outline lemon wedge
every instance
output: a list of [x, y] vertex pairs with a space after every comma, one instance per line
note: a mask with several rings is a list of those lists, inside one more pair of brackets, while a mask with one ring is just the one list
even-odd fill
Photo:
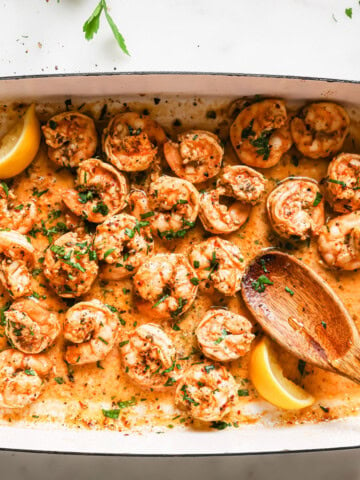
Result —
[[274, 405], [283, 409], [301, 409], [312, 405], [315, 400], [313, 396], [297, 385], [285, 377], [274, 351], [271, 342], [269, 338], [263, 337], [255, 346], [251, 354], [249, 368], [250, 379], [258, 392], [265, 400]]
[[25, 114], [0, 141], [0, 178], [4, 179], [12, 177], [22, 172], [33, 160], [39, 148], [41, 135], [39, 122], [36, 116], [34, 103], [27, 110]]

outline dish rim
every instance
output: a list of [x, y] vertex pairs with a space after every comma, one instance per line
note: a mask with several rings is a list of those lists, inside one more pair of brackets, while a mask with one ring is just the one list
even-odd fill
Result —
[[[29, 74], [0, 76], [0, 82], [21, 80], [73, 77], [101, 77], [154, 76], [198, 76], [221, 77], [240, 77], [249, 78], [282, 79], [323, 82], [330, 83], [360, 85], [360, 80], [340, 79], [324, 77], [280, 74], [247, 73], [235, 72], [178, 71], [147, 71], [117, 71], [81, 72]], [[176, 458], [187, 457], [211, 457], [215, 456], [224, 457], [232, 456], [285, 454], [306, 453], [311, 453], [329, 451], [354, 450], [360, 448], [360, 440], [358, 445], [311, 448], [302, 448], [291, 450], [278, 450], [254, 451], [207, 453], [131, 453], [108, 452], [108, 453], [94, 451], [90, 452], [71, 450], [66, 451], [58, 450], [39, 450], [32, 448], [0, 447], [0, 451], [10, 452], [29, 453], [64, 455], [99, 456], [110, 457], [130, 457], [165, 458], [172, 457]], [[340, 420], [334, 420], [329, 423], [335, 423]], [[321, 423], [317, 424], [321, 429]], [[239, 429], [239, 434], [241, 434], [241, 429]]]

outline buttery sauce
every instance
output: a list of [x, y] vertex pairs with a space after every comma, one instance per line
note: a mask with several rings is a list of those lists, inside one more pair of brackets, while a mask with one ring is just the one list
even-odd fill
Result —
[[[153, 392], [142, 389], [131, 382], [121, 367], [119, 351], [117, 345], [104, 360], [96, 364], [68, 367], [63, 360], [65, 343], [61, 335], [56, 344], [47, 353], [56, 366], [40, 398], [26, 409], [0, 410], [0, 421], [4, 424], [55, 423], [66, 427], [106, 429], [129, 432], [150, 429], [161, 431], [182, 425], [191, 428], [208, 428], [208, 426], [192, 419], [174, 406], [174, 387], [164, 392]], [[238, 385], [238, 393], [233, 410], [222, 422], [237, 427], [242, 424], [260, 422], [273, 425], [285, 425], [309, 422], [318, 422], [357, 414], [360, 407], [360, 387], [344, 378], [299, 362], [295, 357], [278, 348], [278, 354], [286, 376], [305, 388], [317, 399], [314, 405], [301, 411], [287, 412], [277, 409], [260, 399], [248, 379], [248, 355], [227, 365]], [[224, 97], [203, 99], [178, 97], [160, 98], [139, 96], [123, 99], [108, 99], [93, 101], [77, 100], [37, 105], [37, 112], [41, 122], [66, 109], [77, 109], [95, 118], [99, 133], [114, 114], [128, 109], [149, 114], [163, 126], [169, 136], [191, 128], [215, 131], [225, 144], [225, 165], [238, 163], [228, 138], [228, 132], [231, 121], [228, 112], [232, 100]], [[38, 221], [29, 236], [38, 253], [32, 279], [33, 295], [59, 313], [62, 322], [67, 308], [81, 299], [64, 302], [53, 292], [42, 272], [42, 257], [50, 242], [60, 236], [65, 210], [62, 200], [64, 190], [74, 185], [74, 173], [67, 169], [60, 169], [47, 158], [45, 145], [42, 144], [37, 157], [25, 172], [8, 183], [12, 187], [20, 205], [30, 198], [37, 199]], [[261, 203], [252, 209], [248, 222], [236, 232], [222, 237], [232, 241], [240, 248], [246, 263], [263, 249], [272, 246], [281, 247], [305, 262], [325, 279], [339, 296], [360, 329], [359, 306], [360, 272], [337, 272], [328, 270], [320, 260], [315, 239], [296, 248], [276, 237], [271, 230], [265, 210], [266, 194]], [[196, 300], [188, 312], [178, 320], [177, 327], [170, 321], [162, 322], [162, 326], [177, 348], [177, 367], [181, 372], [191, 365], [203, 360], [196, 343], [194, 332], [196, 326], [210, 306], [222, 306], [251, 318], [239, 294], [234, 297], [224, 297], [218, 293], [211, 296], [199, 290]], [[116, 308], [121, 316], [120, 340], [136, 326], [153, 320], [137, 312], [131, 279], [119, 281], [105, 282], [98, 277], [89, 292], [81, 300], [97, 299]], [[320, 181], [326, 174], [328, 161], [304, 159], [293, 147], [274, 168], [261, 171], [267, 178], [266, 195], [273, 190], [280, 179], [292, 176], [307, 176]], [[186, 234], [185, 238], [168, 241], [156, 239], [156, 252], [188, 252], [196, 244], [210, 236], [197, 220], [195, 227]], [[350, 133], [343, 148], [344, 152], [360, 152], [360, 127], [357, 109], [348, 106], [347, 110], [352, 120]], [[27, 106], [20, 104], [0, 106], [0, 137], [23, 112]], [[2, 324], [0, 328], [0, 349], [9, 348]], [[118, 418], [110, 418], [103, 413], [110, 409], [118, 409]], [[8, 293], [0, 289], [1, 306], [9, 301]], [[206, 184], [196, 185], [199, 190], [213, 185], [214, 178]], [[172, 174], [165, 161], [163, 173]], [[333, 214], [328, 209], [327, 219]]]

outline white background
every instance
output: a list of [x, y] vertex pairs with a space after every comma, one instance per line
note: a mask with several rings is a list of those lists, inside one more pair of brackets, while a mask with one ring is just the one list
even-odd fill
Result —
[[[99, 0], [35, 0], [0, 0], [1, 23], [0, 34], [0, 75], [102, 71], [197, 71], [263, 73], [299, 75], [360, 80], [360, 41], [360, 8], [358, 0], [107, 0], [111, 12], [126, 40], [132, 57], [123, 56], [113, 38], [106, 21], [102, 17], [99, 34], [90, 42], [85, 41], [82, 31], [82, 25]], [[344, 11], [348, 7], [353, 7], [353, 18], [349, 20]]]
[[[0, 76], [85, 72], [142, 71], [195, 71], [282, 74], [353, 80], [360, 80], [360, 6], [358, 0], [107, 0], [112, 15], [126, 39], [132, 57], [125, 57], [117, 46], [103, 17], [98, 35], [90, 43], [83, 38], [82, 25], [95, 7], [98, 0], [0, 0], [1, 25], [0, 32]], [[77, 480], [108, 479], [185, 479], [189, 478], [212, 479], [301, 479], [352, 480], [360, 478], [359, 452], [355, 451], [308, 454], [196, 459], [138, 459], [7, 453], [0, 453], [2, 479], [61, 479], [73, 477]], [[353, 7], [353, 18], [349, 19], [345, 14], [345, 8]]]

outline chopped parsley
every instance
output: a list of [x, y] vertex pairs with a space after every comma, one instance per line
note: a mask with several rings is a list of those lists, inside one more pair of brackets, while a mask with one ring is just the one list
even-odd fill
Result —
[[322, 193], [316, 192], [316, 196], [314, 202], [313, 201], [313, 206], [315, 207], [319, 205], [323, 197]]
[[84, 204], [94, 199], [94, 194], [92, 191], [88, 191], [86, 192], [79, 192], [78, 195], [78, 199], [80, 203]]
[[288, 287], [286, 285], [285, 290], [285, 291], [291, 295], [292, 296], [293, 296], [295, 292]]
[[164, 386], [169, 387], [173, 386], [176, 382], [176, 379], [172, 377], [169, 377], [165, 383]]
[[353, 9], [351, 8], [346, 8], [345, 11], [346, 16], [351, 19], [352, 19], [352, 17]]
[[192, 277], [190, 280], [191, 283], [196, 286], [199, 285], [199, 279], [196, 277]]
[[263, 275], [261, 275], [256, 281], [252, 282], [252, 288], [256, 291], [260, 293], [264, 292], [267, 285], [273, 285], [273, 283], [267, 276]]
[[254, 119], [252, 119], [247, 127], [246, 127], [242, 130], [241, 137], [242, 139], [246, 139], [255, 135], [255, 133], [252, 128], [253, 127]]
[[268, 160], [269, 157], [271, 152], [271, 147], [269, 144], [270, 137], [272, 133], [272, 129], [268, 131], [263, 131], [260, 137], [250, 141], [251, 145], [255, 147], [256, 148], [256, 152], [258, 155], [263, 157], [263, 160]]
[[231, 423], [228, 423], [224, 421], [212, 421], [210, 425], [210, 427], [215, 429], [222, 430], [223, 430], [228, 427], [231, 426]]
[[323, 321], [321, 321], [321, 324], [324, 329], [328, 328], [327, 327], [327, 323]]
[[102, 258], [106, 259], [109, 255], [115, 251], [115, 248], [111, 248], [109, 249], [104, 253], [104, 257]]
[[133, 395], [130, 400], [120, 401], [117, 402], [117, 404], [119, 408], [120, 409], [129, 408], [127, 407], [135, 406], [137, 403], [136, 399]]
[[50, 189], [41, 190], [43, 191], [38, 191], [37, 187], [36, 189], [35, 187], [33, 191], [33, 196], [35, 196], [39, 198], [43, 195], [47, 193], [49, 190]]
[[179, 297], [178, 301], [178, 305], [177, 309], [173, 312], [172, 311], [172, 316], [175, 317], [181, 314], [183, 310], [183, 307], [186, 305], [187, 301], [188, 300], [181, 298], [183, 297]]
[[6, 183], [5, 182], [1, 182], [1, 184], [0, 184], [2, 187], [7, 197], [9, 196], [9, 189]]
[[158, 306], [163, 302], [171, 295], [168, 294], [166, 294], [162, 296], [152, 307], [152, 308], [156, 308]]
[[214, 342], [216, 344], [220, 344], [225, 338], [228, 334], [227, 330], [223, 328], [221, 332], [221, 336], [217, 338]]
[[141, 214], [141, 218], [144, 219], [151, 217], [155, 215], [155, 212], [154, 211], [151, 211]]
[[0, 308], [0, 325], [4, 326], [6, 325], [6, 321], [5, 312], [10, 308], [11, 304], [11, 303], [9, 300], [4, 306]]
[[99, 213], [104, 216], [106, 216], [109, 212], [109, 208], [101, 201], [99, 202], [98, 202], [96, 206], [93, 207], [92, 211], [95, 213]]
[[306, 362], [303, 360], [299, 359], [298, 364], [298, 370], [302, 377], [304, 375], [304, 371], [306, 366]]
[[107, 418], [114, 419], [118, 419], [119, 417], [120, 409], [112, 409], [108, 410], [102, 409], [102, 411], [103, 415]]
[[60, 384], [60, 385], [65, 383], [64, 379], [62, 378], [64, 377], [55, 377], [54, 379], [56, 383]]
[[346, 188], [347, 184], [343, 181], [338, 180], [329, 178], [327, 181], [330, 183], [331, 183], [335, 184], [340, 185], [344, 188]]
[[262, 257], [260, 260], [260, 263], [264, 272], [265, 273], [269, 273], [269, 272], [266, 267], [266, 263], [264, 259]]
[[242, 397], [249, 396], [249, 391], [246, 389], [239, 389], [237, 392], [239, 397]]
[[194, 399], [189, 396], [189, 393], [187, 389], [187, 385], [185, 383], [180, 389], [183, 395], [183, 399], [188, 402], [193, 404], [195, 406], [199, 406], [199, 403], [194, 400]]

